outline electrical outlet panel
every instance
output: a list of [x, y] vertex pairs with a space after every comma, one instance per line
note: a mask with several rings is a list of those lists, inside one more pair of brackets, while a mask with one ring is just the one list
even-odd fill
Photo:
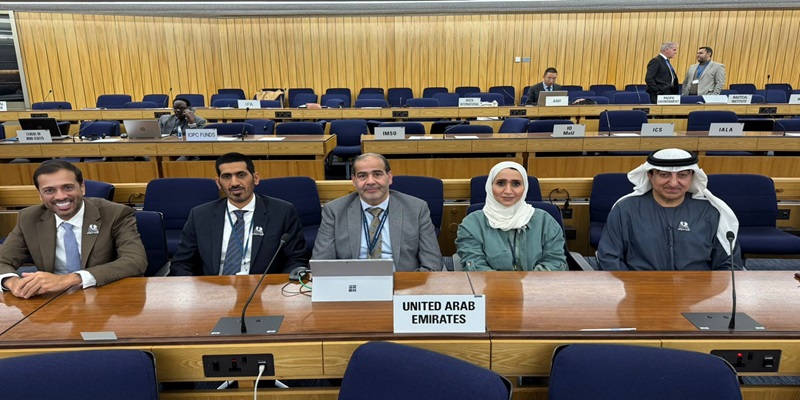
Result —
[[259, 365], [264, 364], [266, 367], [262, 376], [275, 376], [274, 359], [273, 354], [240, 354], [238, 355], [206, 355], [202, 356], [203, 362], [204, 373], [206, 377], [258, 377]]

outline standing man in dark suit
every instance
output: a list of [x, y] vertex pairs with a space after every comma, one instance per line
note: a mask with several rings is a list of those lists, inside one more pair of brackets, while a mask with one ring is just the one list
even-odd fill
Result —
[[539, 93], [543, 91], [553, 91], [560, 90], [563, 88], [556, 83], [558, 71], [552, 67], [548, 67], [545, 71], [543, 77], [543, 81], [530, 87], [527, 94], [525, 104], [528, 105], [536, 105], [538, 100]]
[[426, 201], [388, 189], [392, 182], [392, 175], [388, 160], [376, 153], [364, 153], [353, 161], [353, 183], [357, 191], [332, 201], [323, 206], [321, 223], [311, 259], [393, 259], [396, 271], [438, 271], [442, 269], [442, 257]]
[[298, 215], [293, 205], [284, 201], [254, 193], [254, 188], [260, 181], [251, 159], [241, 153], [226, 153], [216, 160], [217, 184], [227, 197], [195, 207], [191, 212], [183, 229], [178, 249], [172, 260], [169, 274], [178, 276], [195, 275], [237, 275], [262, 274], [278, 248], [282, 235], [288, 234], [289, 238], [277, 256], [268, 273], [287, 273], [297, 267], [307, 266], [306, 245]]
[[673, 42], [662, 43], [660, 54], [649, 61], [645, 78], [645, 82], [647, 87], [646, 91], [650, 94], [650, 99], [653, 104], [657, 104], [657, 95], [668, 95], [679, 94], [679, 86], [678, 79], [673, 66], [671, 65], [670, 60], [678, 53], [678, 44]]
[[[42, 201], [41, 205], [30, 206], [20, 211], [17, 224], [0, 249], [0, 286], [18, 297], [28, 298], [46, 293], [59, 292], [78, 285], [84, 288], [104, 285], [129, 276], [141, 276], [147, 267], [146, 253], [137, 230], [133, 209], [127, 206], [96, 198], [84, 199], [85, 187], [81, 171], [69, 162], [58, 160], [51, 160], [43, 163], [34, 171], [33, 180]], [[32, 259], [35, 266], [31, 272], [15, 272], [27, 259]]]

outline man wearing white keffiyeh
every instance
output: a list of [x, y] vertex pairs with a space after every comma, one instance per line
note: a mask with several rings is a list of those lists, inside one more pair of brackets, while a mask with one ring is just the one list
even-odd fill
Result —
[[740, 268], [742, 264], [740, 249], [734, 240], [733, 250], [726, 237], [728, 232], [738, 233], [738, 221], [732, 210], [706, 188], [708, 177], [697, 164], [697, 156], [682, 149], [663, 149], [649, 155], [646, 162], [628, 174], [628, 178], [634, 185], [634, 191], [618, 200], [609, 214], [597, 251], [598, 264], [601, 270], [705, 270], [729, 268], [732, 253], [734, 264]]

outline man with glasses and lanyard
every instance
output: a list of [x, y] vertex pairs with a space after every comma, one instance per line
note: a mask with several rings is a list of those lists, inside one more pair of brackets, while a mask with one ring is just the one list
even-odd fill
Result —
[[356, 192], [334, 200], [323, 207], [321, 223], [311, 259], [393, 259], [396, 272], [411, 271], [440, 271], [442, 267], [442, 257], [426, 201], [388, 189], [392, 182], [392, 175], [389, 163], [381, 154], [365, 153], [353, 160], [353, 182]]
[[182, 136], [186, 129], [201, 128], [205, 127], [207, 121], [203, 118], [195, 114], [188, 99], [178, 97], [173, 102], [173, 108], [174, 114], [168, 115], [164, 115], [159, 118], [159, 125], [162, 135], [173, 135]]
[[260, 180], [251, 160], [241, 153], [226, 153], [216, 160], [217, 184], [227, 197], [193, 208], [181, 235], [181, 241], [170, 268], [170, 274], [179, 276], [202, 275], [237, 275], [262, 274], [277, 250], [283, 234], [289, 234], [289, 239], [278, 254], [268, 273], [288, 273], [294, 268], [307, 266], [306, 245], [298, 215], [293, 205], [287, 202], [266, 196], [254, 194], [254, 188]]

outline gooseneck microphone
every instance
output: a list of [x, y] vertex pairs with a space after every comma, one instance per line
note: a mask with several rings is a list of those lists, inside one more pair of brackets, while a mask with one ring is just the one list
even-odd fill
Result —
[[609, 111], [607, 108], [604, 112], [604, 114], [606, 118], [608, 134], [609, 137], [612, 136], [611, 122], [610, 119], [609, 114], [608, 116]]
[[47, 102], [47, 101], [51, 95], [52, 95], [53, 91], [54, 90], [50, 89], [47, 94], [43, 101], [41, 102]]
[[731, 331], [735, 329], [736, 305], [736, 289], [735, 278], [734, 255], [734, 250], [733, 243], [735, 236], [731, 230], [726, 233], [726, 237], [729, 243], [731, 252], [730, 257], [731, 278], [732, 282], [732, 309], [730, 321], [728, 327]]
[[[84, 140], [84, 137], [80, 135], [83, 132], [88, 128], [98, 121], [99, 120], [93, 120], [84, 126], [79, 128], [78, 132], [76, 132], [73, 136], [72, 134], [72, 139], [73, 143], [75, 142], [75, 138], [77, 137], [82, 140]], [[95, 140], [99, 138], [95, 136], [95, 139], [89, 139], [91, 140]]]
[[242, 129], [238, 136], [238, 138], [239, 136], [243, 142], [246, 135], [246, 130], [247, 122], [246, 124], [248, 114], [249, 114], [250, 107], [246, 107], [246, 111], [243, 123]]
[[247, 333], [247, 329], [245, 319], [245, 315], [246, 311], [254, 296], [256, 292], [262, 283], [267, 273], [286, 242], [290, 239], [290, 235], [288, 233], [284, 233], [281, 237], [279, 245], [269, 263], [265, 269], [257, 285], [254, 289], [244, 306], [241, 315], [241, 333]]
[[167, 97], [164, 102], [163, 108], [168, 108], [169, 100], [171, 96], [173, 89], [174, 88], [170, 87], [169, 90]]
[[505, 95], [512, 99], [512, 105], [516, 107], [517, 105], [517, 103], [515, 97], [513, 96], [504, 89], [501, 89]]

